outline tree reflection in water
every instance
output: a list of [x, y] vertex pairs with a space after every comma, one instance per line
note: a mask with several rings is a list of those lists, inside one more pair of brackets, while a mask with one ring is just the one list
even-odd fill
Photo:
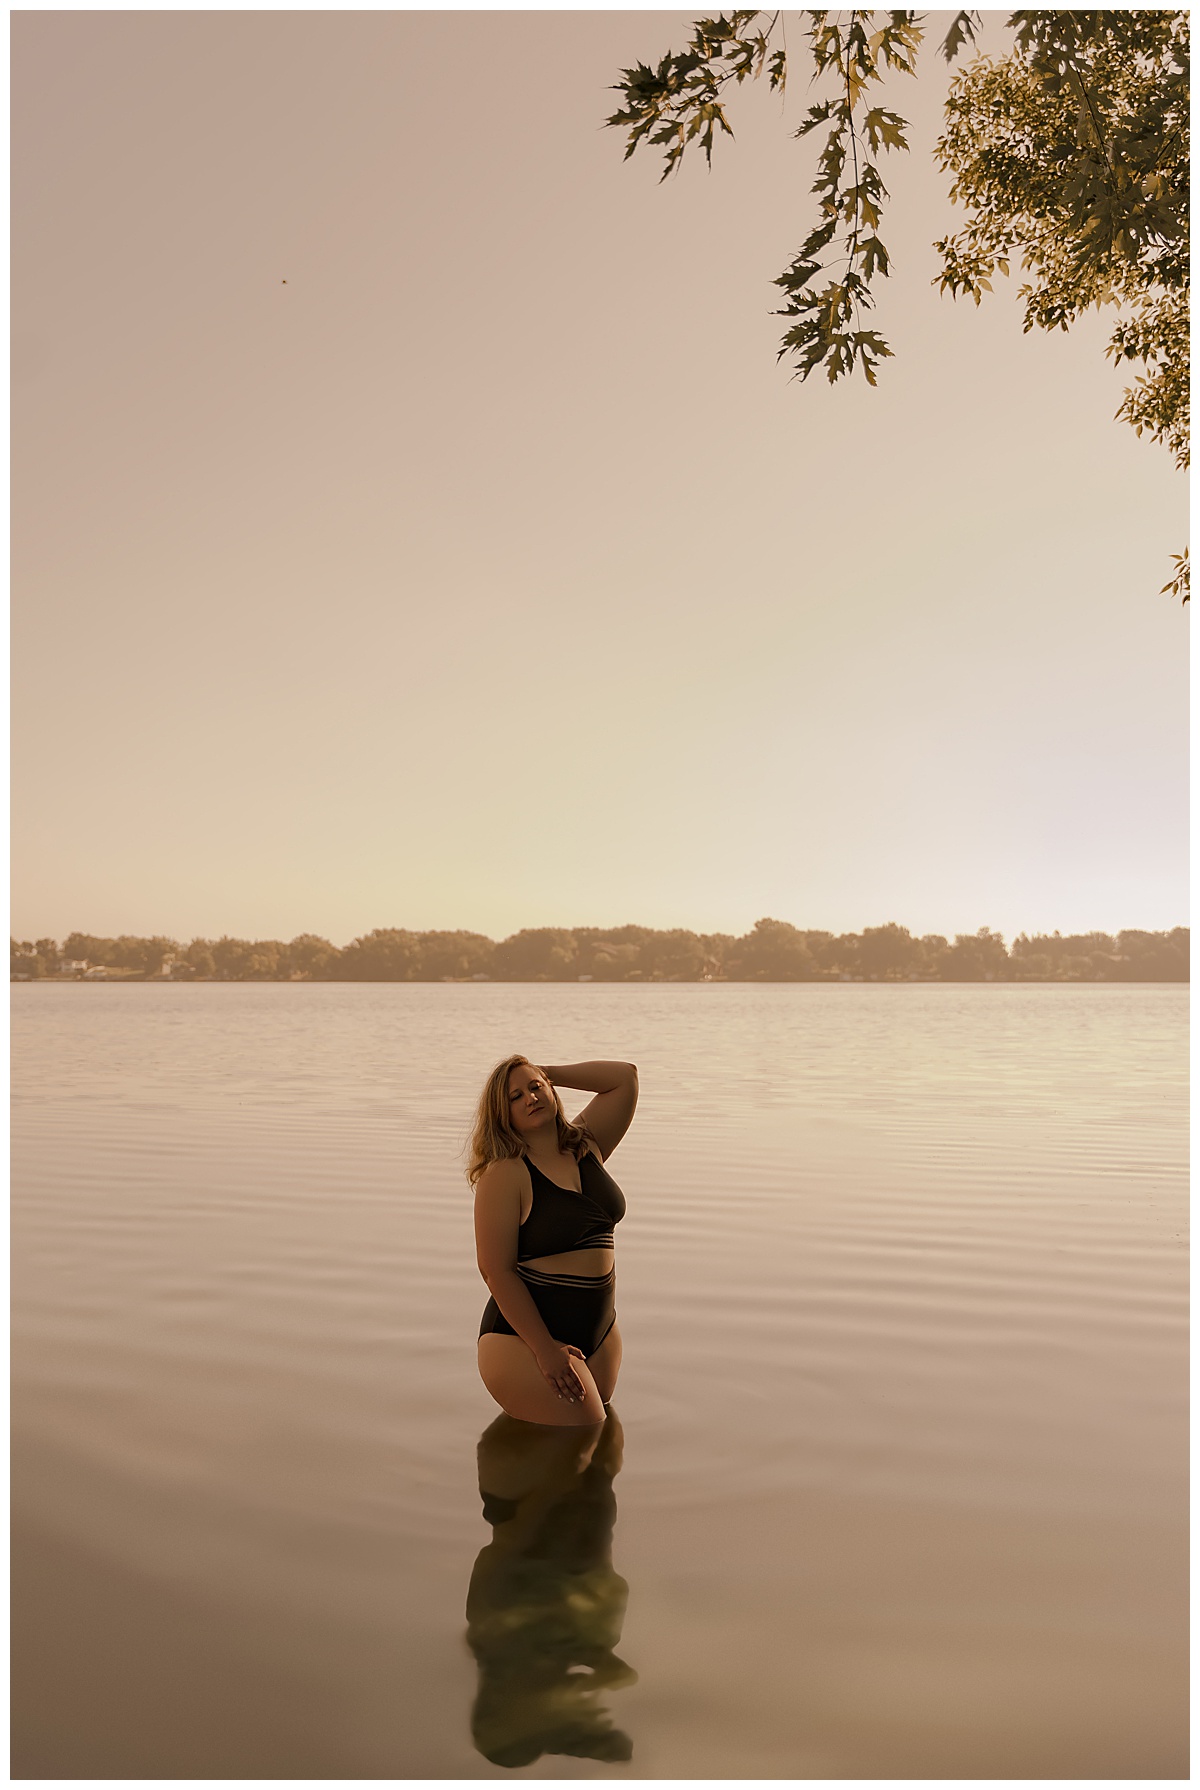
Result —
[[627, 1604], [628, 1585], [613, 1569], [610, 1552], [617, 1505], [612, 1482], [621, 1465], [623, 1432], [611, 1410], [603, 1427], [549, 1429], [501, 1415], [484, 1431], [478, 1446], [479, 1483], [484, 1516], [494, 1533], [477, 1558], [467, 1597], [467, 1639], [479, 1667], [479, 1686], [471, 1720], [476, 1749], [493, 1763], [508, 1767], [528, 1766], [544, 1753], [622, 1762], [632, 1757], [632, 1739], [614, 1727], [600, 1697], [607, 1691], [635, 1683], [637, 1674], [615, 1655]]

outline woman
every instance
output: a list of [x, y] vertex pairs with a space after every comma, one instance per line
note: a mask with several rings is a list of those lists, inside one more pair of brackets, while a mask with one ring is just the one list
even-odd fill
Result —
[[[625, 1213], [625, 1197], [602, 1165], [629, 1128], [638, 1098], [637, 1070], [632, 1064], [602, 1061], [540, 1068], [521, 1054], [498, 1063], [482, 1090], [467, 1176], [475, 1188], [476, 1260], [491, 1294], [481, 1322], [478, 1353], [481, 1376], [490, 1394], [511, 1417], [540, 1424], [600, 1424], [614, 1391], [621, 1358], [621, 1339], [615, 1322], [613, 1227]], [[595, 1097], [573, 1123], [566, 1119], [557, 1085], [592, 1091]]]

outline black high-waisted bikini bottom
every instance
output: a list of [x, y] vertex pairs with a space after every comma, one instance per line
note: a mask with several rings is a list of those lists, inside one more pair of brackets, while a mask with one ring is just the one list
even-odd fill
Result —
[[[560, 1343], [573, 1343], [589, 1358], [600, 1347], [615, 1323], [615, 1270], [601, 1277], [548, 1274], [519, 1263], [516, 1269], [528, 1288], [551, 1336]], [[493, 1296], [485, 1306], [479, 1334], [518, 1334], [504, 1317]]]

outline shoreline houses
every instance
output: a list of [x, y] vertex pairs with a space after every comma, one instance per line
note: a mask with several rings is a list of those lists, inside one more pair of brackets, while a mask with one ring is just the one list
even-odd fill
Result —
[[62, 959], [50, 974], [40, 973], [37, 969], [24, 970], [14, 967], [25, 961], [34, 961], [19, 955], [13, 957], [9, 981], [158, 981], [194, 979], [190, 974], [190, 966], [175, 954], [168, 954], [156, 971], [129, 969], [103, 964], [92, 964], [88, 959]]

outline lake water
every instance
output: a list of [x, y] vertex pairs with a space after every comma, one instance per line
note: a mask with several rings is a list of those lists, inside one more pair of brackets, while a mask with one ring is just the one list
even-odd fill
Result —
[[[322, 985], [14, 986], [14, 1775], [70, 1777], [1173, 1777], [1187, 1775], [1186, 988], [1148, 985]], [[629, 1199], [617, 1246], [618, 1308], [627, 1355], [609, 1426], [594, 1449], [502, 1421], [475, 1373], [475, 1340], [482, 1304], [461, 1153], [485, 1071], [514, 1048], [555, 1063], [610, 1056], [639, 1063], [642, 1106], [610, 1167]]]

